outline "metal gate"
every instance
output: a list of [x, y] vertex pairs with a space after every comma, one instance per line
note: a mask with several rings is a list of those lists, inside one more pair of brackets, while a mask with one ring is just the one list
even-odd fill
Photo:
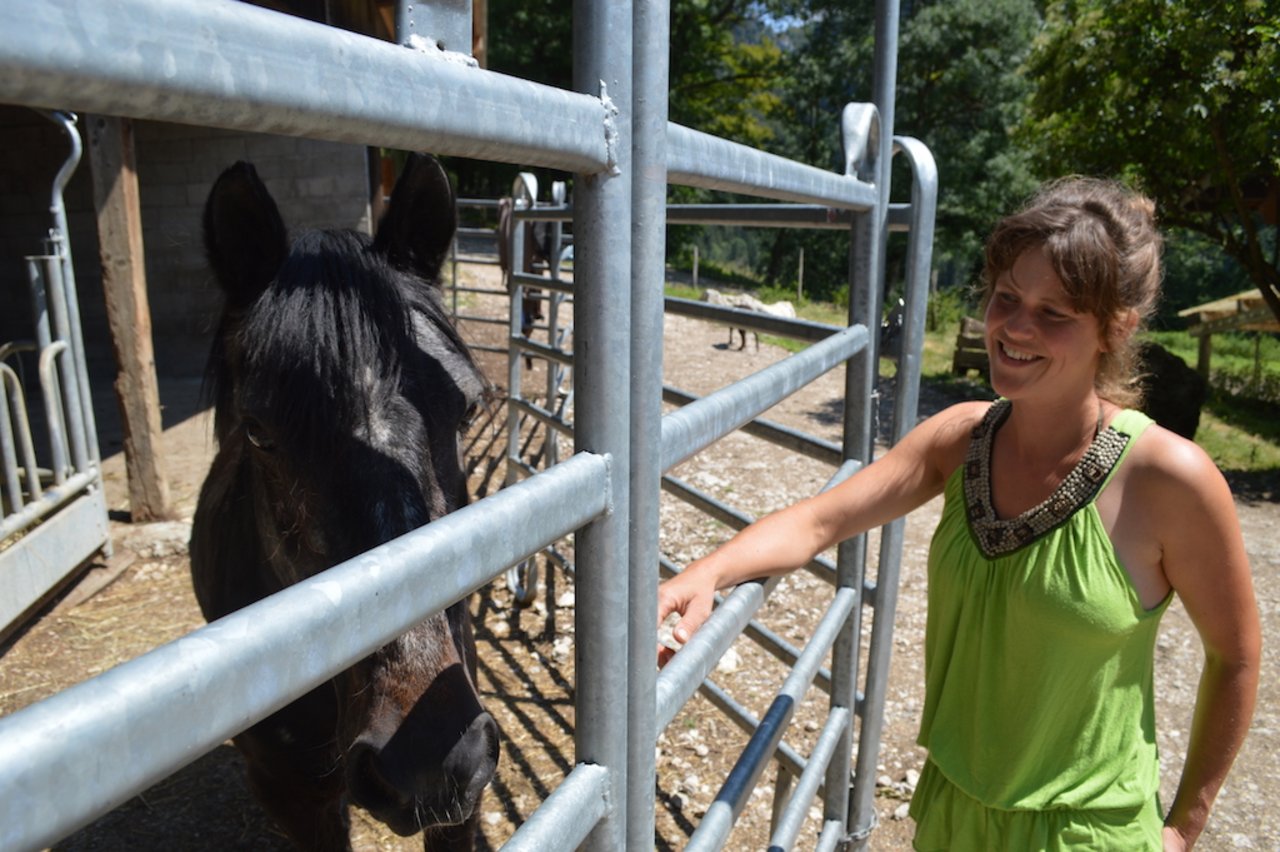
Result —
[[[653, 664], [656, 611], [658, 504], [663, 472], [761, 413], [817, 375], [847, 362], [845, 433], [837, 478], [872, 460], [878, 329], [887, 232], [910, 222], [914, 244], [897, 406], [898, 434], [913, 421], [935, 182], [928, 152], [912, 140], [895, 140], [914, 167], [913, 203], [896, 209], [888, 201], [897, 11], [893, 0], [877, 2], [876, 105], [852, 105], [841, 117], [847, 159], [844, 174], [825, 172], [667, 122], [668, 6], [639, 0], [575, 0], [573, 93], [482, 70], [437, 50], [393, 45], [237, 3], [172, 4], [154, 0], [52, 0], [31, 7], [0, 7], [0, 101], [393, 147], [553, 168], [574, 173], [574, 455], [438, 521], [0, 721], [0, 846], [38, 849], [81, 826], [357, 661], [404, 630], [571, 532], [576, 534], [577, 660], [575, 766], [504, 849], [647, 849], [654, 840], [654, 743], [657, 732], [704, 679], [715, 659], [747, 623], [767, 589], [750, 583], [732, 595], [659, 678]], [[851, 324], [838, 330], [776, 326], [752, 315], [732, 315], [733, 324], [822, 339], [778, 365], [663, 416], [661, 374], [665, 192], [669, 182], [772, 198], [774, 213], [799, 219], [838, 210], [851, 236]], [[814, 793], [824, 785], [823, 826], [817, 849], [861, 845], [873, 825], [872, 797], [901, 523], [884, 532], [876, 585], [866, 583], [866, 536], [840, 546], [831, 607], [690, 845], [717, 848], [786, 726], [796, 694], [816, 676], [827, 648], [834, 647], [830, 719], [809, 756], [780, 753], [796, 779], [774, 837], [787, 848]], [[469, 3], [412, 4], [417, 32], [451, 31], [470, 18]], [[865, 606], [875, 605], [870, 668], [859, 690], [858, 637]], [[342, 648], [314, 639], [337, 625], [352, 641]], [[308, 654], [264, 653], [304, 645]], [[239, 695], [231, 707], [213, 696]]]
[[[42, 253], [25, 257], [32, 305], [32, 339], [0, 342], [0, 587], [0, 635], [62, 582], [66, 576], [97, 551], [109, 548], [107, 509], [103, 491], [96, 431], [83, 345], [63, 191], [80, 159], [82, 148], [74, 114], [40, 111], [63, 130], [69, 155], [56, 175], [50, 175], [50, 224]], [[37, 387], [40, 391], [38, 408], [33, 403]]]

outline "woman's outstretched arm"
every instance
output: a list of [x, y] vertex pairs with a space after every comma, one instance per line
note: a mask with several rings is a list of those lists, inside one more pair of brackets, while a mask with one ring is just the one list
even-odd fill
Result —
[[[949, 475], [962, 460], [972, 428], [987, 410], [988, 403], [963, 403], [947, 409], [922, 423], [885, 455], [837, 486], [756, 521], [714, 552], [689, 564], [682, 572], [659, 586], [658, 615], [660, 625], [673, 611], [682, 615], [672, 634], [679, 643], [686, 642], [711, 613], [716, 592], [748, 580], [786, 573], [808, 563], [813, 557], [834, 544], [900, 517], [940, 494]], [[660, 646], [659, 662], [664, 665], [674, 652]]]

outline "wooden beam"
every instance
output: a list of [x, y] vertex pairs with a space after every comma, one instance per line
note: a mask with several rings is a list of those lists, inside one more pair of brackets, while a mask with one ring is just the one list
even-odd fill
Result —
[[114, 386], [121, 416], [132, 522], [156, 520], [171, 517], [169, 490], [162, 463], [160, 402], [154, 360], [146, 280], [132, 124], [129, 119], [91, 115], [87, 124], [106, 311], [118, 370]]
[[1215, 333], [1235, 331], [1266, 331], [1273, 332], [1280, 331], [1280, 326], [1268, 307], [1264, 306], [1249, 310], [1245, 310], [1225, 316], [1219, 316], [1189, 327], [1187, 331], [1193, 336], [1202, 336]]

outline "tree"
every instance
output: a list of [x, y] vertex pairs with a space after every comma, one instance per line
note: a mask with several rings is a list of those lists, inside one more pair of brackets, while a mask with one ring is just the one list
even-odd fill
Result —
[[1057, 0], [1048, 9], [1046, 26], [1027, 63], [1027, 72], [1038, 84], [1020, 135], [1046, 170], [1112, 176], [1133, 181], [1155, 199], [1164, 225], [1201, 232], [1239, 261], [1280, 319], [1280, 289], [1275, 242], [1276, 210], [1280, 197], [1280, 17], [1274, 0]]
[[[940, 186], [934, 254], [945, 270], [957, 271], [964, 284], [980, 263], [983, 240], [997, 219], [1026, 197], [1035, 186], [1028, 158], [1010, 139], [1031, 88], [1020, 69], [1040, 22], [1035, 0], [917, 0], [901, 7], [894, 133], [917, 137], [929, 147], [938, 164]], [[789, 35], [796, 48], [786, 51], [778, 84], [783, 102], [774, 115], [777, 152], [825, 168], [840, 168], [839, 114], [845, 102], [871, 100], [874, 41], [873, 4], [831, 0], [792, 0], [774, 4], [774, 15], [802, 22]], [[843, 246], [818, 234], [780, 231], [770, 256], [769, 276], [794, 265], [793, 253], [804, 246], [806, 275], [817, 278], [814, 294], [822, 294], [823, 282], [844, 280], [847, 265]], [[894, 173], [895, 200], [904, 200], [909, 181], [905, 168]]]
[[932, 151], [938, 164], [940, 186], [936, 254], [967, 272], [980, 266], [984, 240], [999, 218], [1023, 202], [1037, 184], [1027, 154], [1010, 138], [1032, 87], [1020, 70], [1040, 23], [1034, 0], [947, 0], [933, 3], [915, 3], [913, 16], [903, 23], [901, 31], [895, 132], [920, 138]]

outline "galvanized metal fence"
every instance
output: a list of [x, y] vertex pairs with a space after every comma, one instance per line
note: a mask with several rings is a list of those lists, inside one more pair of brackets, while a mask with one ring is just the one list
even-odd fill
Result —
[[[107, 509], [103, 493], [98, 446], [62, 192], [80, 160], [82, 148], [74, 114], [40, 110], [65, 133], [67, 157], [56, 175], [50, 175], [49, 227], [42, 252], [25, 258], [31, 304], [31, 339], [0, 342], [0, 541], [5, 543], [0, 556], [0, 636], [95, 551], [109, 549]], [[41, 440], [34, 433], [38, 423], [43, 425]]]
[[[107, 7], [87, 0], [51, 0], [33, 7], [0, 7], [0, 101], [394, 147], [573, 171], [573, 353], [516, 340], [512, 351], [534, 351], [573, 368], [573, 455], [445, 518], [0, 721], [0, 846], [35, 849], [64, 836], [327, 679], [424, 618], [573, 531], [577, 614], [575, 766], [503, 848], [612, 850], [653, 846], [655, 738], [751, 618], [770, 586], [750, 583], [729, 595], [706, 626], [659, 676], [654, 667], [659, 503], [664, 473], [836, 365], [847, 364], [844, 440], [839, 449], [792, 436], [784, 440], [839, 460], [838, 479], [872, 460], [877, 346], [886, 234], [909, 222], [914, 243], [896, 404], [899, 434], [914, 418], [935, 181], [927, 151], [911, 140], [896, 140], [916, 172], [911, 205], [890, 206], [888, 189], [897, 8], [892, 0], [877, 2], [876, 104], [852, 106], [841, 116], [846, 163], [841, 175], [809, 167], [667, 122], [668, 10], [664, 2], [575, 1], [574, 89], [572, 93], [485, 71], [442, 53], [388, 44], [234, 2], [191, 4], [122, 0]], [[668, 182], [773, 198], [768, 215], [804, 219], [837, 211], [851, 238], [850, 325], [835, 330], [737, 312], [713, 313], [734, 325], [817, 340], [797, 356], [662, 416], [662, 348], [665, 193]], [[777, 751], [795, 783], [779, 813], [773, 843], [788, 849], [816, 790], [823, 788], [823, 825], [816, 848], [860, 846], [874, 822], [871, 781], [880, 731], [901, 526], [884, 533], [875, 585], [866, 580], [866, 536], [842, 544], [836, 564], [815, 567], [836, 582], [832, 606], [805, 650], [780, 649], [795, 660], [794, 673], [758, 723], [749, 748], [689, 843], [691, 848], [720, 847], [763, 765]], [[805, 757], [777, 747], [797, 697], [813, 679], [829, 683], [831, 710], [815, 749]], [[875, 606], [869, 669], [859, 691], [859, 634], [867, 606]], [[443, 32], [471, 11], [455, 3], [420, 4], [445, 19]], [[334, 635], [335, 624], [351, 643], [339, 648], [316, 637]], [[405, 24], [427, 34], [434, 23], [420, 18]], [[750, 428], [779, 436], [768, 423]], [[830, 647], [831, 669], [819, 668]]]

